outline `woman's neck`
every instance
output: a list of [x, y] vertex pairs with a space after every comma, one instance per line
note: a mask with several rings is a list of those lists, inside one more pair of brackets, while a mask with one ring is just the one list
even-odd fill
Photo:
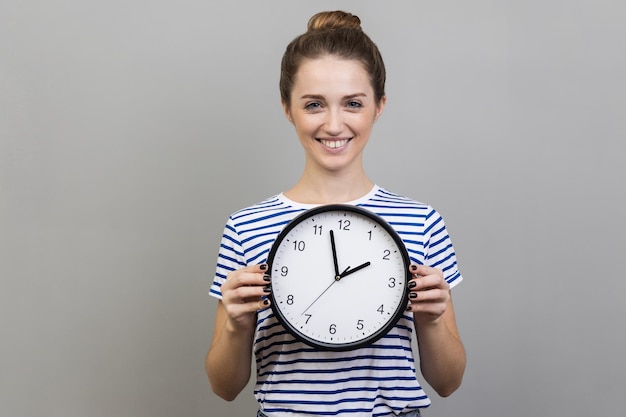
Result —
[[305, 204], [322, 204], [343, 203], [356, 200], [370, 192], [374, 184], [367, 176], [363, 170], [352, 175], [309, 175], [306, 170], [298, 181], [291, 189], [283, 193], [286, 197], [294, 201]]

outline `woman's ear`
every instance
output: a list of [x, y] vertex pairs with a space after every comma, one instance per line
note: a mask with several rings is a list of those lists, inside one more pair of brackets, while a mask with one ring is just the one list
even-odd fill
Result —
[[377, 106], [375, 117], [375, 120], [377, 120], [382, 113], [386, 103], [386, 96], [383, 96], [380, 100]]
[[285, 101], [281, 100], [281, 105], [282, 105], [285, 116], [289, 122], [293, 124], [293, 120], [291, 116], [291, 112], [290, 111], [289, 106]]

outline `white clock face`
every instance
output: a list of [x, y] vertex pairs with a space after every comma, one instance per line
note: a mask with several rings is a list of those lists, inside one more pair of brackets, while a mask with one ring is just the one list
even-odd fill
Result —
[[297, 338], [316, 347], [337, 350], [352, 349], [372, 342], [386, 333], [397, 321], [407, 306], [408, 255], [404, 246], [391, 227], [375, 215], [357, 207], [333, 205], [310, 210], [292, 221], [279, 236], [269, 255], [272, 307], [279, 319]]

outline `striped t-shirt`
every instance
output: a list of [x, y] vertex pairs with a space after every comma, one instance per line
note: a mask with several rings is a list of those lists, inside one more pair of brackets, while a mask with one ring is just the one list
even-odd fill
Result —
[[[254, 343], [257, 373], [255, 396], [264, 412], [273, 417], [292, 415], [355, 416], [390, 416], [429, 406], [430, 401], [417, 380], [415, 362], [412, 349], [413, 318], [411, 313], [404, 314], [391, 331], [372, 345], [347, 352], [318, 351], [298, 341], [279, 324], [271, 309], [267, 308], [259, 312]], [[446, 280], [451, 288], [463, 280], [457, 268], [455, 253], [443, 220], [439, 213], [429, 206], [374, 186], [366, 196], [349, 203], [372, 211], [387, 221], [397, 232], [404, 242], [412, 262], [442, 269]], [[210, 289], [210, 295], [221, 298], [221, 286], [229, 272], [247, 266], [266, 262], [272, 243], [286, 224], [301, 212], [315, 206], [294, 202], [280, 194], [252, 206], [238, 211], [229, 217], [222, 238], [214, 281]]]

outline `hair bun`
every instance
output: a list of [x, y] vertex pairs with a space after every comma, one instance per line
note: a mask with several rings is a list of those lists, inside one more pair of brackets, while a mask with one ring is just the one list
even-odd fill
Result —
[[361, 21], [357, 16], [347, 12], [339, 11], [328, 11], [318, 13], [311, 17], [307, 25], [308, 31], [328, 29], [349, 28], [361, 30]]

